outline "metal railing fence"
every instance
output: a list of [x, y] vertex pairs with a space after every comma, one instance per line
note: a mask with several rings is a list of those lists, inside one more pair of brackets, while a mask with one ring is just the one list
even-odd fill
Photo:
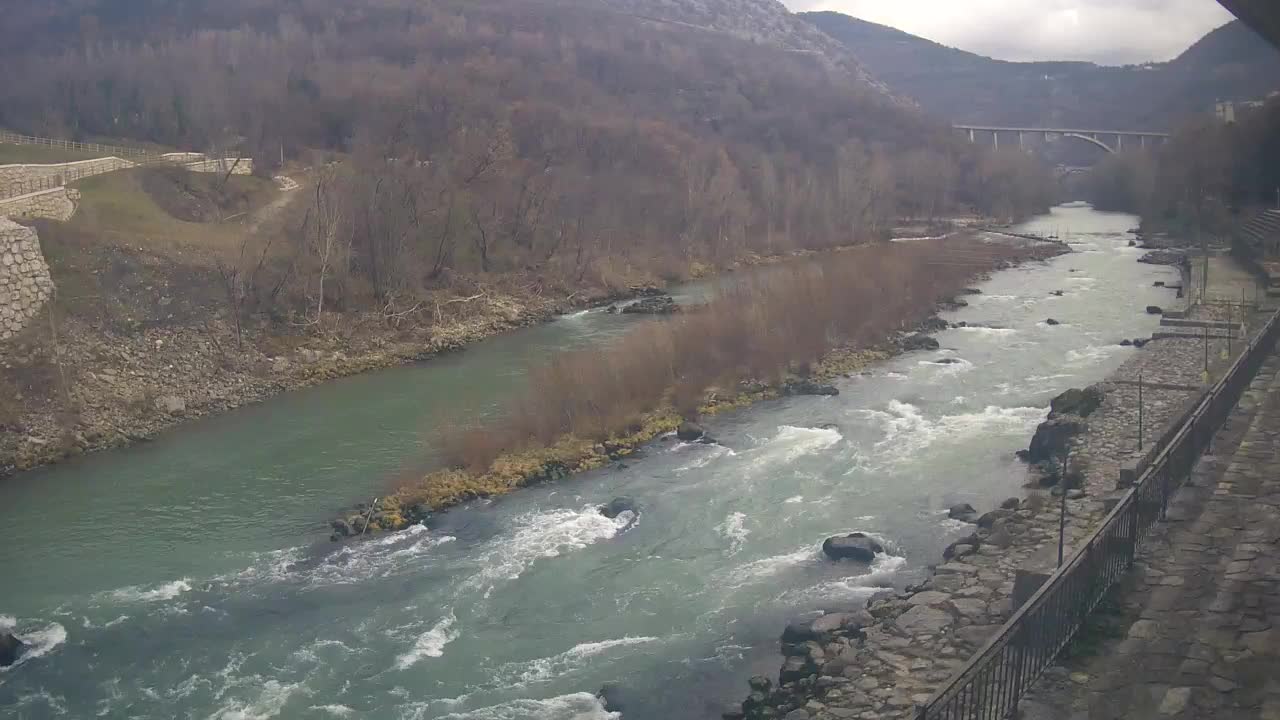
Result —
[[0, 143], [54, 147], [103, 153], [123, 158], [143, 156], [157, 156], [161, 154], [151, 150], [143, 148], [108, 145], [96, 143], [86, 143], [55, 138], [50, 138], [24, 135], [10, 132], [0, 131]]
[[1069, 642], [1114, 583], [1131, 567], [1138, 546], [1165, 512], [1172, 493], [1188, 478], [1195, 464], [1275, 346], [1280, 330], [1280, 312], [1272, 316], [1219, 382], [1209, 389], [1181, 420], [1167, 443], [1154, 451], [1156, 455], [1139, 478], [1084, 543], [959, 671], [925, 704], [916, 708], [917, 720], [997, 720], [1009, 716], [1027, 690]]
[[[0, 131], [0, 143], [46, 146], [106, 153], [105, 157], [73, 162], [54, 164], [63, 166], [58, 173], [25, 180], [0, 183], [0, 201], [38, 192], [55, 189], [71, 182], [128, 167], [132, 167], [167, 164], [181, 167], [198, 164], [219, 163], [223, 164], [239, 158], [226, 152], [213, 155], [202, 153], [159, 153], [151, 150], [23, 135]], [[121, 166], [117, 160], [127, 160], [132, 166]], [[199, 155], [201, 159], [192, 159], [192, 155]]]

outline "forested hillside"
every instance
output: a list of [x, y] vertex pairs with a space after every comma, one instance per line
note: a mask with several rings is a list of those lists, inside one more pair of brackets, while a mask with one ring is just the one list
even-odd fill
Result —
[[560, 283], [611, 283], [640, 270], [678, 276], [698, 262], [723, 263], [749, 252], [767, 253], [844, 244], [881, 237], [900, 214], [931, 216], [967, 204], [992, 214], [1017, 215], [1047, 203], [1048, 188], [1034, 162], [1016, 154], [984, 155], [955, 143], [944, 127], [905, 105], [868, 78], [852, 56], [770, 0], [729, 4], [613, 0], [609, 3], [385, 0], [268, 0], [101, 2], [62, 1], [10, 7], [2, 52], [12, 81], [0, 88], [0, 125], [31, 133], [69, 137], [129, 138], [193, 149], [238, 148], [268, 172], [282, 157], [311, 165], [333, 158], [344, 162], [318, 173], [313, 203], [293, 225], [302, 263], [337, 266], [346, 277], [325, 287], [335, 307], [412, 296], [424, 287], [447, 282], [456, 273], [532, 269]]
[[1158, 129], [1175, 127], [1189, 115], [1209, 113], [1219, 100], [1245, 101], [1259, 99], [1280, 88], [1280, 53], [1237, 20], [1212, 31], [1173, 61], [1136, 66], [1108, 67], [1081, 62], [1006, 62], [955, 49], [892, 28], [831, 12], [801, 14], [818, 28], [845, 43], [875, 76], [887, 83], [894, 91], [917, 100], [926, 110], [951, 122], [1016, 126], [1077, 126], [1116, 129]]
[[1148, 226], [1191, 236], [1197, 228], [1213, 236], [1227, 238], [1233, 225], [1262, 207], [1274, 207], [1280, 192], [1280, 98], [1275, 98], [1260, 108], [1243, 111], [1234, 125], [1205, 120], [1188, 123], [1178, 128], [1169, 143], [1147, 152], [1128, 152], [1106, 157], [1082, 182], [1086, 196], [1097, 208], [1141, 213]]

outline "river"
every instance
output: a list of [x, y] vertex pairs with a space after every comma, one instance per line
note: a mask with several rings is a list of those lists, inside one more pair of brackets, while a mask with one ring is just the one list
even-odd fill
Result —
[[[338, 509], [383, 492], [388, 477], [429, 467], [440, 428], [481, 421], [522, 384], [527, 370], [558, 349], [598, 343], [622, 333], [636, 320], [593, 311], [503, 335], [436, 361], [333, 382], [182, 427], [148, 444], [87, 457], [0, 482], [0, 621], [34, 646], [16, 666], [0, 671], [0, 714], [7, 717], [264, 718], [328, 717], [588, 720], [610, 717], [592, 696], [604, 683], [616, 683], [626, 720], [710, 718], [744, 694], [747, 675], [777, 671], [777, 636], [786, 619], [813, 609], [847, 607], [918, 578], [964, 526], [945, 518], [948, 505], [967, 501], [982, 511], [1019, 492], [1027, 473], [1016, 459], [1056, 393], [1101, 380], [1134, 351], [1118, 341], [1151, 334], [1158, 321], [1143, 308], [1170, 302], [1172, 294], [1152, 282], [1177, 278], [1172, 269], [1135, 263], [1142, 251], [1127, 246], [1132, 217], [1063, 206], [1022, 226], [1028, 232], [1062, 232], [1076, 252], [997, 274], [946, 319], [988, 325], [939, 332], [940, 350], [903, 355], [839, 383], [840, 396], [780, 399], [714, 418], [706, 424], [719, 446], [657, 441], [639, 458], [566, 481], [455, 509], [428, 527], [337, 546], [326, 541], [326, 523]], [[855, 529], [881, 537], [891, 552], [870, 566], [822, 560], [821, 539]], [[593, 508], [621, 494], [641, 503], [639, 517], [604, 518]]]

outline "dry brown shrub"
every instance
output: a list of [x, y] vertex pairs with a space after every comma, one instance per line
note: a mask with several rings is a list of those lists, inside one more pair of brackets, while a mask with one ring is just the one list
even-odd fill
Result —
[[448, 458], [457, 465], [481, 471], [502, 453], [550, 445], [566, 434], [598, 441], [633, 431], [643, 415], [669, 403], [684, 416], [692, 418], [711, 387], [727, 388], [746, 378], [775, 383], [788, 374], [803, 374], [836, 346], [871, 346], [927, 317], [939, 301], [953, 296], [976, 274], [987, 271], [1017, 252], [1008, 246], [985, 244], [972, 239], [875, 245], [769, 268], [751, 277], [737, 280], [706, 306], [669, 319], [647, 322], [607, 347], [568, 351], [532, 373], [529, 387], [504, 419], [493, 427], [464, 430], [446, 442]]

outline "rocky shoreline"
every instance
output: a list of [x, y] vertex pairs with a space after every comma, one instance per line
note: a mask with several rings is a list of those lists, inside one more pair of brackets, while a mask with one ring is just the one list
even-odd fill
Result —
[[[68, 414], [57, 400], [30, 404], [20, 393], [15, 401], [24, 405], [19, 430], [0, 435], [0, 477], [101, 450], [142, 442], [187, 421], [257, 403], [279, 394], [360, 373], [424, 361], [507, 331], [546, 322], [569, 310], [606, 305], [661, 291], [642, 285], [622, 292], [561, 298], [522, 299], [497, 295], [463, 322], [401, 331], [369, 331], [285, 339], [250, 332], [237, 344], [235, 329], [223, 320], [153, 327], [134, 334], [116, 333], [71, 317], [59, 329], [61, 341], [58, 353], [62, 375], [46, 381], [65, 387], [66, 399], [75, 412]], [[0, 369], [18, 374], [37, 364], [44, 349], [38, 341], [19, 338], [0, 347]], [[351, 328], [386, 328], [381, 315], [344, 317]]]
[[[973, 532], [949, 545], [924, 581], [901, 592], [884, 595], [861, 607], [802, 618], [788, 625], [781, 638], [782, 663], [777, 681], [761, 676], [751, 678], [748, 698], [722, 714], [726, 720], [762, 719], [809, 720], [910, 718], [1012, 615], [1016, 579], [1021, 572], [1048, 574], [1056, 565], [1060, 502], [1066, 509], [1065, 551], [1068, 556], [1106, 515], [1108, 500], [1120, 497], [1130, 478], [1123, 470], [1152, 452], [1152, 440], [1184, 414], [1200, 395], [1201, 385], [1187, 380], [1199, 371], [1198, 342], [1171, 338], [1151, 341], [1101, 384], [1060, 394], [1023, 457], [1037, 468], [1024, 498], [1012, 497], [981, 515], [966, 505], [952, 508], [950, 516], [976, 524]], [[1148, 439], [1144, 452], [1138, 450], [1134, 431], [1138, 422], [1136, 377], [1153, 384], [1145, 389], [1143, 423]], [[1064, 483], [1058, 459], [1070, 446], [1070, 463]], [[1191, 308], [1187, 315], [1211, 317], [1213, 308]], [[1211, 353], [1227, 349], [1223, 341], [1214, 341]], [[1181, 260], [1171, 256], [1160, 260], [1182, 266]]]
[[[546, 322], [563, 313], [584, 308], [613, 306], [640, 298], [633, 313], [666, 314], [677, 310], [661, 287], [641, 284], [617, 291], [600, 290], [553, 297], [490, 290], [459, 319], [445, 324], [410, 328], [391, 328], [382, 314], [349, 312], [340, 318], [345, 331], [280, 336], [268, 329], [243, 328], [242, 339], [221, 310], [202, 314], [188, 309], [178, 321], [157, 320], [184, 302], [160, 295], [157, 319], [136, 319], [132, 329], [70, 315], [58, 321], [52, 349], [42, 327], [0, 344], [0, 393], [13, 394], [11, 400], [0, 395], [0, 478], [94, 452], [144, 442], [184, 422], [261, 402], [278, 394], [361, 373], [425, 361], [501, 333]], [[785, 255], [745, 257], [722, 272], [813, 256], [818, 251], [799, 251]], [[705, 266], [698, 266], [694, 275], [700, 278], [712, 272]]]

